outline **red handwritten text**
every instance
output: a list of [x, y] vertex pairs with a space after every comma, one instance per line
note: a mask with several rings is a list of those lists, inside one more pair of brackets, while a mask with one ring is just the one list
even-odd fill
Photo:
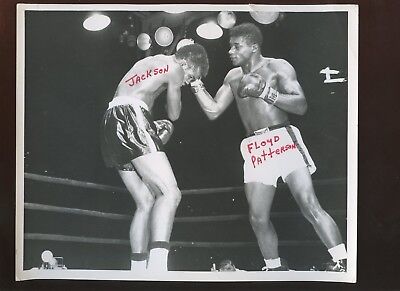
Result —
[[258, 141], [252, 142], [247, 145], [248, 152], [251, 154], [251, 151], [254, 149], [259, 149], [259, 148], [267, 146], [267, 144], [270, 146], [274, 146], [272, 145], [280, 140], [279, 136], [275, 136], [272, 138], [267, 139], [260, 141], [262, 142]]
[[125, 81], [126, 84], [127, 82], [129, 86], [133, 86], [153, 76], [155, 76], [161, 74], [167, 73], [169, 69], [169, 68], [168, 64], [166, 67], [162, 68], [155, 68], [154, 70], [150, 69], [148, 69], [145, 73], [141, 74], [136, 74]]
[[[273, 149], [272, 150], [270, 146], [267, 151], [264, 149], [262, 150], [262, 154], [255, 156], [257, 155], [252, 155], [251, 157], [251, 161], [254, 168], [264, 162], [266, 162], [267, 158], [273, 158], [275, 154], [276, 155], [280, 155], [289, 150], [296, 149], [296, 144], [294, 143], [292, 144], [288, 144], [284, 146], [282, 146], [279, 148]], [[249, 145], [254, 144], [252, 143], [247, 145], [249, 149]]]

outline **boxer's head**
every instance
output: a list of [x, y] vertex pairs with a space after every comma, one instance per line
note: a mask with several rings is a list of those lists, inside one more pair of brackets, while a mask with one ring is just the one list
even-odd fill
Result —
[[219, 271], [222, 272], [236, 271], [236, 268], [232, 261], [228, 259], [224, 259], [226, 260], [221, 261], [219, 265]]
[[257, 53], [261, 53], [261, 48], [263, 40], [262, 34], [259, 28], [255, 25], [251, 23], [246, 23], [233, 27], [230, 31], [230, 47], [229, 54], [232, 62], [234, 66], [239, 66], [247, 62], [251, 57], [253, 55]]
[[197, 79], [204, 77], [208, 74], [209, 67], [209, 63], [207, 53], [203, 46], [199, 44], [190, 44], [180, 48], [175, 54], [176, 59], [180, 64], [184, 71], [184, 83], [189, 83]]

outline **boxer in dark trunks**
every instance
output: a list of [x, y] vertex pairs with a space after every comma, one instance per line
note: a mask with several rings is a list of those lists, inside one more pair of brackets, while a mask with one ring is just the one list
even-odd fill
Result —
[[102, 153], [107, 166], [115, 167], [133, 198], [136, 204], [136, 210], [130, 227], [131, 261], [131, 270], [142, 271], [147, 269], [153, 271], [167, 271], [167, 264], [169, 244], [175, 213], [181, 198], [181, 193], [167, 157], [163, 150], [163, 146], [171, 135], [173, 128], [172, 123], [168, 120], [154, 121], [150, 113], [154, 103], [161, 92], [167, 90], [167, 101], [166, 108], [169, 119], [173, 121], [179, 119], [181, 108], [181, 86], [207, 75], [208, 71], [208, 59], [206, 51], [201, 45], [193, 44], [182, 47], [172, 56], [161, 55], [151, 56], [139, 61], [127, 72], [118, 85], [115, 95], [104, 115], [102, 126]]
[[216, 119], [235, 99], [240, 116], [249, 137], [241, 142], [241, 150], [244, 161], [244, 185], [246, 197], [249, 205], [249, 218], [266, 265], [265, 270], [289, 270], [281, 261], [278, 252], [278, 241], [276, 232], [270, 220], [270, 213], [277, 184], [277, 180], [280, 176], [288, 186], [303, 214], [313, 226], [316, 232], [332, 256], [332, 260], [326, 265], [325, 270], [332, 271], [346, 271], [347, 253], [338, 228], [331, 216], [321, 207], [316, 196], [312, 182], [311, 175], [315, 170], [315, 166], [302, 140], [299, 130], [289, 123], [289, 114], [304, 115], [307, 109], [307, 103], [302, 89], [297, 79], [294, 69], [286, 60], [263, 57], [261, 54], [262, 34], [256, 25], [248, 23], [233, 27], [230, 32], [230, 48], [229, 53], [232, 63], [236, 67], [228, 72], [222, 85], [214, 98], [206, 91], [201, 80], [197, 80], [192, 83], [192, 88], [201, 107], [209, 119]]

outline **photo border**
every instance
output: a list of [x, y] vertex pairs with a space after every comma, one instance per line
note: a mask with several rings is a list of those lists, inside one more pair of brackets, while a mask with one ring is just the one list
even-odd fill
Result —
[[192, 11], [217, 11], [226, 10], [248, 12], [255, 9], [272, 12], [276, 11], [285, 12], [348, 12], [348, 107], [347, 186], [347, 236], [348, 262], [347, 273], [331, 273], [315, 271], [271, 272], [235, 272], [231, 273], [215, 272], [191, 272], [171, 271], [165, 274], [158, 274], [154, 275], [144, 274], [133, 277], [131, 271], [87, 270], [23, 270], [24, 226], [24, 153], [25, 90], [24, 86], [25, 76], [25, 11], [161, 11], [177, 4], [138, 5], [124, 4], [17, 4], [17, 65], [16, 76], [17, 80], [16, 89], [16, 224], [16, 250], [15, 254], [16, 260], [15, 271], [16, 281], [35, 279], [75, 279], [98, 280], [157, 281], [227, 281], [231, 282], [246, 281], [322, 281], [355, 283], [357, 266], [357, 193], [358, 117], [358, 22], [359, 16], [358, 5], [348, 4], [335, 5], [331, 4], [317, 5], [241, 5], [179, 4], [182, 8], [186, 7]]

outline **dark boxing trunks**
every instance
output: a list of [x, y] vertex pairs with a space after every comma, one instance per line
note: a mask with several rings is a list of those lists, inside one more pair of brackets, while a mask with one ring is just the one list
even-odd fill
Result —
[[120, 96], [114, 98], [109, 104], [108, 108], [104, 115], [102, 125], [101, 148], [104, 161], [107, 166], [123, 170], [132, 170], [131, 161], [137, 157], [162, 150], [163, 146], [162, 142], [158, 136], [156, 127], [147, 106], [143, 101], [130, 97]]

